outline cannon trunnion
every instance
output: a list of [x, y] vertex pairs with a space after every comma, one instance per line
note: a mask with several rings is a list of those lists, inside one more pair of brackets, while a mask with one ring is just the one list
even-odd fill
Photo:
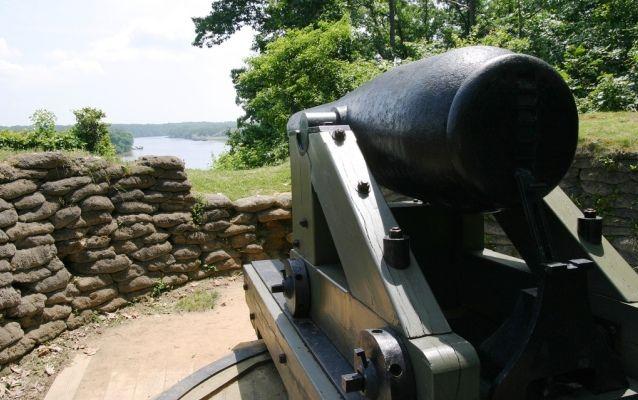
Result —
[[[245, 266], [246, 294], [253, 324], [269, 350], [290, 398], [369, 399], [605, 399], [638, 398], [638, 276], [600, 234], [599, 219], [590, 210], [584, 215], [557, 186], [573, 159], [577, 140], [577, 116], [572, 96], [557, 72], [539, 59], [489, 47], [471, 47], [457, 50], [394, 69], [334, 102], [295, 114], [289, 121], [293, 198], [293, 249], [289, 260], [256, 261]], [[483, 222], [485, 212], [492, 212], [521, 255], [519, 259], [485, 249]]]

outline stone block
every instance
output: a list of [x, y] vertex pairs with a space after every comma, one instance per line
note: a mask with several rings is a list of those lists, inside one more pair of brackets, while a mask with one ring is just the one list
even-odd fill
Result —
[[292, 217], [292, 211], [281, 208], [276, 209], [271, 209], [262, 211], [258, 215], [258, 220], [263, 223], [271, 221], [282, 220], [290, 220]]
[[112, 239], [121, 241], [128, 240], [148, 235], [156, 232], [154, 225], [147, 223], [137, 223], [130, 226], [121, 227], [113, 232]]
[[24, 333], [19, 323], [15, 322], [8, 322], [1, 326], [0, 327], [0, 350], [4, 349], [20, 340], [24, 335]]
[[170, 228], [182, 224], [187, 223], [192, 221], [192, 217], [190, 213], [177, 212], [175, 213], [167, 213], [157, 214], [153, 216], [153, 221], [156, 226], [163, 228]]
[[49, 234], [41, 235], [31, 236], [16, 242], [15, 243], [17, 249], [28, 249], [40, 246], [53, 245], [55, 242], [54, 238]]
[[109, 275], [103, 274], [105, 275], [100, 275], [81, 277], [74, 277], [73, 282], [80, 292], [88, 292], [105, 287], [110, 285], [114, 282]]
[[99, 211], [105, 211], [110, 212], [114, 210], [114, 206], [110, 199], [104, 196], [95, 195], [89, 197], [82, 201], [81, 206], [82, 212]]
[[60, 320], [65, 320], [68, 318], [72, 311], [71, 307], [66, 305], [53, 305], [55, 306], [44, 308], [42, 315], [42, 320], [45, 322]]
[[33, 316], [41, 313], [45, 306], [45, 302], [47, 298], [44, 294], [36, 293], [37, 294], [28, 295], [21, 298], [19, 304], [13, 307], [8, 309], [6, 313], [8, 317], [17, 318], [22, 318], [28, 316]]
[[37, 189], [37, 184], [30, 180], [24, 179], [18, 179], [18, 180], [4, 184], [0, 184], [0, 198], [7, 200], [11, 200], [27, 195], [34, 193]]
[[0, 245], [0, 258], [8, 258], [13, 257], [16, 251], [16, 246], [12, 243], [7, 243], [3, 245]]
[[41, 206], [46, 200], [43, 194], [39, 192], [36, 192], [30, 195], [24, 196], [13, 203], [14, 207], [19, 210], [32, 209]]
[[56, 256], [57, 250], [55, 246], [51, 245], [45, 245], [28, 249], [16, 250], [14, 255], [11, 260], [11, 264], [15, 271], [20, 271], [40, 267], [46, 264]]
[[138, 158], [137, 164], [148, 166], [154, 168], [158, 168], [166, 170], [184, 170], [184, 162], [177, 157], [173, 156], [145, 156]]
[[251, 225], [231, 225], [226, 229], [222, 232], [221, 232], [217, 234], [221, 237], [229, 237], [247, 233], [256, 231], [255, 230], [255, 226]]
[[52, 275], [52, 273], [48, 268], [43, 267], [26, 270], [18, 272], [14, 272], [13, 277], [15, 283], [22, 284], [27, 284], [37, 282], [48, 277]]
[[26, 238], [30, 236], [35, 236], [39, 235], [50, 234], [54, 232], [54, 227], [51, 223], [35, 222], [23, 223], [25, 222], [17, 222], [16, 225], [6, 230], [6, 232], [11, 241], [18, 241]]
[[137, 214], [119, 215], [117, 218], [117, 222], [119, 226], [129, 226], [133, 225], [137, 223], [153, 223], [153, 217], [148, 214], [141, 213]]
[[275, 203], [275, 198], [272, 196], [259, 195], [255, 195], [250, 197], [239, 199], [234, 202], [234, 205], [237, 211], [244, 212], [257, 212], [265, 210], [272, 207]]
[[143, 275], [144, 276], [139, 276], [132, 279], [128, 281], [119, 282], [118, 285], [119, 291], [122, 293], [129, 293], [145, 289], [151, 287], [155, 284], [157, 280]]
[[21, 298], [20, 293], [16, 291], [13, 287], [7, 286], [5, 287], [0, 287], [0, 310], [4, 310], [10, 308], [18, 306], [20, 304]]
[[173, 246], [168, 242], [158, 244], [145, 246], [135, 252], [131, 253], [131, 257], [137, 260], [142, 261], [148, 261], [171, 252]]
[[117, 255], [116, 258], [99, 260], [94, 263], [76, 263], [72, 264], [72, 268], [80, 274], [98, 274], [113, 273], [124, 270], [131, 265], [131, 261], [124, 255]]
[[226, 260], [232, 257], [224, 250], [219, 250], [210, 253], [205, 256], [204, 261], [205, 264], [212, 265], [218, 262]]
[[170, 192], [174, 193], [179, 192], [190, 192], [192, 185], [188, 180], [182, 181], [169, 180], [161, 179], [157, 179], [155, 184], [152, 187], [153, 190], [161, 192]]
[[109, 185], [106, 181], [98, 184], [96, 183], [91, 183], [69, 194], [65, 197], [67, 204], [77, 204], [88, 197], [96, 195], [105, 195], [108, 191]]
[[109, 288], [100, 289], [96, 291], [92, 292], [87, 295], [78, 296], [73, 299], [71, 303], [74, 309], [81, 310], [90, 309], [94, 308], [99, 305], [103, 304], [117, 297], [118, 293], [116, 289], [112, 287], [107, 287]]
[[120, 179], [114, 186], [116, 190], [125, 191], [136, 189], [145, 189], [149, 188], [154, 185], [156, 180], [153, 176], [142, 175], [140, 176], [130, 176]]
[[12, 226], [18, 221], [18, 215], [15, 209], [6, 209], [8, 210], [1, 211], [0, 214], [0, 228], [4, 228]]
[[147, 214], [151, 214], [158, 210], [158, 205], [153, 205], [141, 202], [136, 202], [132, 201], [130, 202], [123, 202], [117, 204], [117, 212], [124, 214], [137, 214], [142, 213]]

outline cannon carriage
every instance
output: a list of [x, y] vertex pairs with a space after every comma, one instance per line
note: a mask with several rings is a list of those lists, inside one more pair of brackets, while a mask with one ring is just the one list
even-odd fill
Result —
[[[557, 185], [573, 162], [578, 136], [578, 115], [571, 92], [556, 71], [539, 59], [491, 47], [467, 47], [397, 67], [334, 102], [297, 113], [288, 121], [293, 189], [293, 247], [289, 260], [256, 261], [244, 266], [246, 296], [253, 325], [261, 340], [259, 353], [280, 381], [275, 391], [234, 391], [242, 398], [341, 399], [423, 399], [434, 400], [495, 399], [638, 399], [638, 276], [602, 235], [602, 219], [592, 210], [580, 211]], [[520, 259], [485, 249], [484, 214], [492, 213], [520, 254]], [[200, 398], [220, 398], [228, 383], [249, 379], [248, 368]]]

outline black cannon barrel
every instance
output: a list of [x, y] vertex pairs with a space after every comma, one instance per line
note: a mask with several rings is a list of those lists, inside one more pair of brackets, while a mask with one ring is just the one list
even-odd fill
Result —
[[[545, 185], [544, 190], [547, 194], [556, 186], [567, 171], [575, 155], [578, 133], [578, 115], [573, 96], [560, 75], [548, 64], [537, 58], [492, 47], [477, 46], [458, 49], [392, 69], [332, 103], [313, 108], [305, 111], [322, 112], [347, 108], [339, 123], [350, 124], [371, 171], [379, 183], [395, 191], [433, 203], [464, 210], [488, 211], [511, 206], [519, 202], [515, 174], [518, 169], [528, 169], [537, 181]], [[292, 116], [288, 124], [289, 131], [298, 130], [303, 111]]]

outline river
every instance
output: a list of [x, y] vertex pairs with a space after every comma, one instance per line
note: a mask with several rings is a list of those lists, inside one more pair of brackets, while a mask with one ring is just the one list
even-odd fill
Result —
[[217, 156], [226, 149], [226, 139], [222, 138], [206, 141], [192, 140], [179, 138], [159, 137], [135, 137], [133, 146], [134, 148], [130, 154], [123, 157], [124, 160], [131, 161], [145, 155], [171, 155], [179, 157], [185, 162], [186, 168], [197, 169], [205, 169], [210, 168], [212, 162], [213, 156]]

